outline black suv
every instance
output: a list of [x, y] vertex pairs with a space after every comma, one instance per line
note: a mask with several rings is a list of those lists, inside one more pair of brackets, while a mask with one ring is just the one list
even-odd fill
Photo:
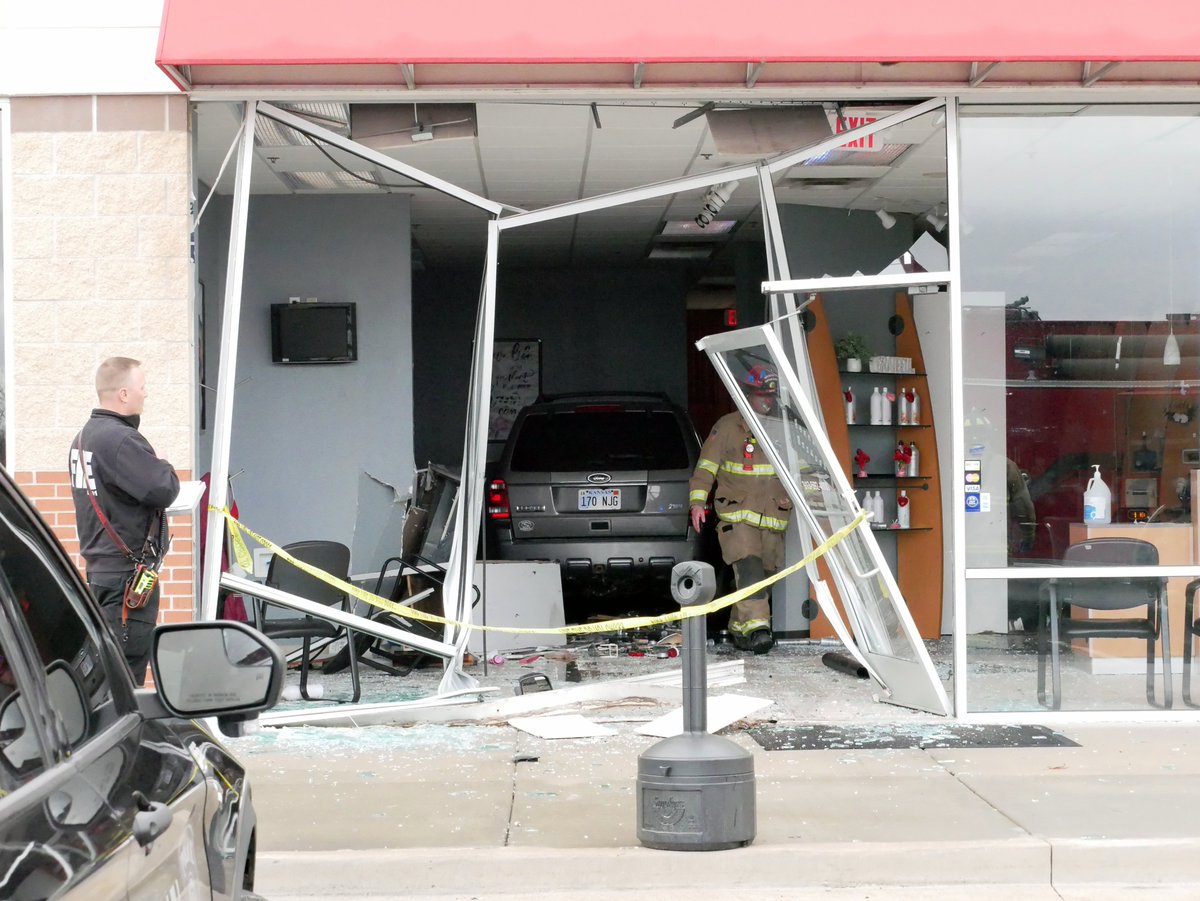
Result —
[[152, 664], [156, 689], [135, 689], [122, 656], [101, 618], [99, 609], [62, 548], [5, 471], [0, 468], [0, 898], [21, 901], [56, 898], [102, 901], [198, 897], [233, 900], [253, 898], [256, 821], [245, 770], [204, 726], [186, 717], [217, 717], [223, 729], [275, 704], [282, 685], [285, 662], [273, 642], [241, 623], [209, 622], [159, 626], [154, 637]]
[[671, 568], [679, 561], [697, 559], [700, 537], [689, 527], [688, 484], [697, 460], [699, 445], [695, 430], [685, 412], [662, 395], [616, 393], [555, 396], [528, 406], [517, 416], [488, 489], [488, 515], [495, 541], [494, 556], [502, 560], [550, 560], [561, 565], [565, 596], [599, 597], [647, 587], [666, 587]]

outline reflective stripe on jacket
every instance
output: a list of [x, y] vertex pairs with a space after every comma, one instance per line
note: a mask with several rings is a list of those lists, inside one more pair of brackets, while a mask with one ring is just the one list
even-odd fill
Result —
[[723, 522], [749, 525], [761, 529], [778, 532], [786, 531], [792, 504], [766, 455], [753, 439], [753, 434], [738, 412], [726, 414], [718, 421], [701, 448], [699, 461], [689, 485], [689, 503], [703, 506], [712, 492], [717, 517]]

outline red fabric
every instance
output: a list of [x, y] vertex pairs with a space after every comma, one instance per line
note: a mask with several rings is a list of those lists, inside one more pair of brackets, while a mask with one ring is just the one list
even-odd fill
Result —
[[[218, 617], [225, 619], [243, 622], [250, 622], [243, 597], [238, 594], [229, 594], [222, 597], [219, 602]], [[206, 473], [200, 478], [205, 487], [200, 503], [200, 510], [207, 514], [209, 499], [210, 473]], [[221, 560], [221, 568], [223, 572], [228, 570], [229, 555], [227, 530], [223, 530], [224, 539], [222, 543]], [[201, 526], [199, 532], [201, 570], [203, 574], [206, 549], [207, 529]], [[231, 513], [236, 520], [239, 515], [236, 501], [231, 501], [229, 507]]]

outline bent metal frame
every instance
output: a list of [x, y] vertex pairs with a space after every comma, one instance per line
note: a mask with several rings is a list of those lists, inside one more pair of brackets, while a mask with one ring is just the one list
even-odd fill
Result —
[[[470, 628], [472, 576], [475, 562], [475, 540], [481, 523], [496, 300], [496, 274], [503, 231], [744, 179], [757, 179], [763, 211], [769, 282], [764, 284], [771, 324], [782, 358], [794, 361], [794, 391], [808, 398], [810, 427], [817, 431], [811, 411], [817, 407], [812, 375], [797, 315], [806, 303], [796, 302], [799, 292], [839, 289], [844, 278], [791, 281], [772, 176], [819, 154], [946, 106], [947, 98], [934, 98], [902, 111], [769, 159], [529, 211], [497, 203], [394, 159], [264, 101], [245, 102], [242, 125], [229, 150], [237, 149], [213, 434], [211, 504], [206, 525], [207, 546], [216, 547], [222, 540], [225, 521], [219, 510], [227, 506], [230, 444], [255, 125], [260, 115], [344, 151], [362, 157], [383, 170], [403, 176], [489, 213], [485, 270], [477, 315], [462, 465], [462, 502], [457, 505], [452, 545], [443, 592], [445, 616], [463, 625], [446, 625], [441, 643], [352, 614], [333, 615], [329, 608], [312, 609], [303, 598], [273, 590], [269, 600], [444, 658], [446, 664], [438, 694], [459, 694], [479, 684], [461, 668]], [[214, 619], [221, 586], [265, 596], [263, 587], [221, 570], [221, 555], [210, 554], [204, 562], [200, 618]], [[929, 667], [934, 703], [917, 703], [884, 681], [888, 677], [850, 639], [846, 646], [866, 665], [894, 702], [946, 714], [945, 694]], [[846, 640], [851, 636], [830, 599], [830, 593], [812, 564], [806, 573], [826, 611]], [[821, 539], [812, 515], [804, 515], [798, 528], [801, 541], [811, 548]], [[852, 490], [843, 486], [850, 507], [858, 506]], [[865, 626], [869, 612], [854, 616], [857, 626]], [[852, 569], [846, 579], [864, 579], [862, 574]], [[867, 276], [853, 286], [875, 285]], [[868, 530], [862, 540], [875, 544]], [[902, 281], [889, 279], [886, 284], [899, 286]], [[897, 590], [894, 599], [904, 606]]]

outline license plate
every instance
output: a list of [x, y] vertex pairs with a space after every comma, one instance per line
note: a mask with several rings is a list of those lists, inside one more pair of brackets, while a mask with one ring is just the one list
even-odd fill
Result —
[[583, 511], [609, 511], [621, 509], [621, 488], [609, 488], [603, 489], [589, 488], [587, 489], [579, 489], [578, 500], [578, 510]]

